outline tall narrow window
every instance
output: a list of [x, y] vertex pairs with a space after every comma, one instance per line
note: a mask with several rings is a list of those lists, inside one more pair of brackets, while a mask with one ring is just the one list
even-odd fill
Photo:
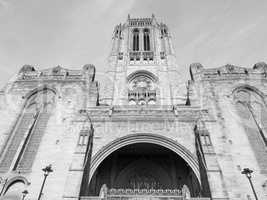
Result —
[[55, 93], [48, 89], [44, 89], [44, 90], [37, 92], [30, 97], [27, 101], [24, 109], [21, 115], [16, 124], [12, 134], [7, 143], [7, 146], [2, 154], [3, 156], [1, 159], [0, 167], [0, 171], [7, 171], [12, 167], [13, 170], [30, 170], [31, 167], [34, 161], [35, 155], [37, 154], [38, 148], [45, 130], [54, 102]]
[[78, 143], [79, 146], [86, 146], [87, 144], [88, 139], [88, 135], [89, 131], [87, 130], [82, 130], [80, 133]]
[[22, 148], [20, 151], [19, 157], [18, 157], [14, 167], [14, 170], [30, 170], [33, 163], [43, 136], [49, 119], [52, 111], [55, 99], [55, 93], [50, 90], [46, 89], [36, 94], [37, 98], [35, 99], [37, 106], [37, 108], [36, 113], [34, 117], [34, 121], [28, 132], [27, 136], [25, 140]]
[[144, 51], [150, 51], [150, 40], [149, 33], [149, 29], [144, 29], [144, 37], [143, 35], [144, 39], [143, 37], [144, 41]]
[[240, 116], [244, 117], [244, 113], [248, 113], [248, 115], [247, 122], [245, 122], [248, 127], [250, 125], [252, 128], [254, 123], [255, 129], [258, 130], [258, 134], [266, 146], [267, 146], [267, 135], [266, 122], [267, 110], [263, 100], [261, 96], [260, 96], [255, 92], [248, 89], [246, 90], [241, 90], [237, 92], [236, 91], [235, 97], [237, 101], [238, 105], [237, 107], [239, 112], [242, 106], [245, 110], [241, 113], [240, 111]]
[[139, 51], [139, 30], [138, 29], [134, 29], [133, 32], [133, 51]]

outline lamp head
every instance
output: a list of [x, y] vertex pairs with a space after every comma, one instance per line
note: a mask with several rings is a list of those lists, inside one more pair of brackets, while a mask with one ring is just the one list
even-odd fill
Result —
[[52, 167], [52, 166], [50, 163], [49, 165], [42, 169], [43, 170], [45, 175], [47, 175], [51, 172], [53, 172]]
[[23, 196], [25, 196], [29, 193], [27, 192], [29, 191], [25, 190], [22, 192]]
[[248, 168], [244, 168], [241, 173], [244, 174], [249, 178], [251, 178], [251, 175], [253, 172], [254, 171]]

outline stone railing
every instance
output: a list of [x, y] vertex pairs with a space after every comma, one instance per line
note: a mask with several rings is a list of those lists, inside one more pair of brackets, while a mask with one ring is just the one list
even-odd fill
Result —
[[131, 51], [133, 52], [129, 52], [129, 57], [130, 61], [141, 61], [139, 60], [153, 61], [154, 57], [154, 52], [152, 51]]
[[135, 60], [139, 61], [141, 58], [141, 52], [139, 51], [134, 51], [129, 53], [129, 57], [131, 61]]
[[105, 184], [100, 189], [99, 197], [95, 196], [90, 196], [82, 197], [79, 199], [86, 200], [101, 200], [99, 199], [106, 200], [158, 200], [210, 200], [210, 198], [194, 197], [191, 198], [189, 189], [185, 184], [180, 191], [180, 189], [113, 189], [115, 188], [110, 189], [109, 190]]
[[163, 196], [157, 195], [159, 196], [147, 195], [116, 195], [104, 197], [96, 196], [86, 196], [80, 197], [80, 200], [105, 200], [103, 199], [110, 200], [147, 200], [210, 200], [210, 198], [200, 197], [196, 197], [186, 198], [182, 196], [169, 196], [165, 195]]
[[150, 26], [152, 23], [152, 18], [131, 18], [127, 20], [129, 21], [128, 22], [130, 26]]
[[143, 53], [142, 51], [143, 60], [153, 60], [154, 56], [154, 52], [152, 51], [144, 51]]
[[144, 102], [144, 104], [151, 104], [153, 100], [153, 104], [155, 104], [156, 100], [156, 90], [146, 90], [142, 91], [136, 90], [129, 90], [128, 93], [128, 100], [129, 102], [134, 100], [135, 104], [139, 104], [140, 101]]
[[166, 190], [160, 189], [109, 189], [107, 194], [110, 195], [145, 195], [162, 196], [180, 196], [182, 195], [182, 191], [178, 189], [171, 190], [169, 189], [164, 189]]
[[99, 196], [82, 196], [78, 199], [83, 200], [100, 200], [103, 199]]
[[74, 75], [66, 73], [64, 74], [50, 74], [34, 73], [26, 73], [21, 75], [18, 80], [24, 80], [22, 81], [33, 80], [67, 80], [65, 79], [72, 80], [81, 80], [82, 78], [82, 74], [76, 74]]

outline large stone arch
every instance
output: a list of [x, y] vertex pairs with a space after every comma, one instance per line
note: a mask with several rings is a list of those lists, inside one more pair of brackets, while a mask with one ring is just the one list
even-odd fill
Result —
[[257, 88], [253, 86], [247, 84], [243, 84], [241, 85], [235, 86], [232, 90], [231, 94], [233, 95], [237, 92], [243, 90], [245, 90], [253, 92], [261, 97], [265, 105], [266, 106], [267, 106], [265, 97], [264, 93]]
[[38, 87], [36, 88], [27, 93], [24, 97], [23, 95], [23, 99], [29, 100], [28, 99], [35, 94], [44, 90], [47, 90], [52, 92], [56, 95], [58, 95], [59, 92], [54, 88], [52, 87], [46, 86], [48, 85], [44, 85], [40, 87]]
[[111, 142], [102, 148], [92, 157], [89, 177], [89, 181], [90, 183], [91, 179], [95, 172], [98, 167], [104, 159], [108, 157], [111, 153], [123, 147], [131, 144], [142, 143], [149, 143], [159, 145], [164, 147], [174, 152], [182, 158], [189, 166], [192, 170], [196, 176], [199, 182], [199, 184], [201, 184], [198, 163], [197, 158], [183, 146], [177, 142], [173, 140], [163, 136], [154, 134], [132, 134], [117, 139]]
[[14, 176], [9, 178], [6, 183], [2, 190], [3, 192], [2, 196], [3, 195], [4, 195], [13, 184], [17, 182], [21, 182], [22, 183], [26, 186], [30, 185], [30, 182], [23, 176], [19, 176], [21, 175], [17, 176], [16, 175]]
[[137, 77], [142, 75], [145, 76], [150, 79], [154, 82], [158, 82], [158, 77], [151, 72], [150, 72], [146, 70], [137, 70], [139, 71], [135, 71], [128, 75], [127, 80], [129, 82], [130, 82]]

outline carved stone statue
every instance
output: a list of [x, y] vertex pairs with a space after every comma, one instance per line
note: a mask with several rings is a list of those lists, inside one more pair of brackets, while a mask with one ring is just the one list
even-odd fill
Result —
[[182, 189], [182, 193], [183, 197], [187, 200], [189, 200], [191, 197], [190, 191], [187, 185], [183, 185]]

